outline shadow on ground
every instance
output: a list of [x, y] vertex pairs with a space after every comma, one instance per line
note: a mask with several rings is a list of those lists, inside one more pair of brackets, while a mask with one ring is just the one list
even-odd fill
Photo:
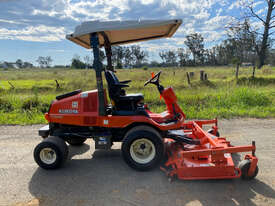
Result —
[[[51, 205], [78, 205], [76, 206], [96, 205], [187, 205], [185, 204], [210, 206], [217, 205], [256, 205], [258, 199], [262, 203], [266, 200], [267, 205], [269, 200], [275, 197], [275, 191], [269, 186], [260, 180], [244, 181], [240, 179], [228, 180], [183, 181], [179, 180], [169, 183], [166, 176], [158, 169], [147, 172], [138, 172], [131, 169], [126, 165], [121, 157], [121, 150], [101, 151], [96, 151], [87, 159], [70, 159], [78, 154], [85, 153], [89, 148], [88, 144], [78, 148], [70, 146], [70, 158], [62, 169], [48, 171], [38, 168], [33, 175], [29, 184], [29, 191], [38, 201], [40, 206]], [[238, 160], [238, 157], [233, 158]]]

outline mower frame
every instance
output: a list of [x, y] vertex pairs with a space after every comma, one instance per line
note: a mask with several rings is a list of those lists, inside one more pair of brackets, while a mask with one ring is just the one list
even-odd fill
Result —
[[[248, 179], [254, 178], [258, 172], [255, 142], [247, 146], [233, 146], [223, 137], [219, 137], [217, 119], [185, 122], [186, 116], [177, 103], [177, 98], [172, 88], [164, 88], [159, 82], [160, 72], [147, 81], [144, 86], [150, 83], [156, 86], [167, 107], [163, 114], [152, 113], [144, 103], [137, 106], [135, 111], [120, 111], [115, 114], [112, 107], [107, 104], [106, 92], [103, 86], [102, 74], [104, 70], [99, 57], [99, 47], [104, 46], [107, 59], [107, 66], [106, 71], [113, 71], [111, 46], [123, 43], [128, 43], [172, 36], [181, 23], [181, 20], [170, 20], [172, 21], [157, 22], [153, 21], [145, 22], [146, 27], [134, 22], [134, 28], [123, 25], [119, 29], [109, 30], [101, 30], [83, 33], [83, 28], [75, 35], [71, 34], [66, 38], [86, 48], [92, 48], [94, 56], [94, 67], [96, 75], [97, 90], [83, 92], [79, 90], [58, 96], [50, 106], [49, 112], [44, 115], [50, 124], [39, 130], [39, 135], [45, 139], [34, 149], [34, 158], [38, 165], [45, 169], [56, 169], [64, 163], [68, 155], [68, 149], [65, 141], [73, 145], [81, 145], [88, 138], [95, 139], [95, 149], [110, 149], [114, 142], [122, 142], [122, 155], [127, 164], [135, 169], [143, 171], [152, 169], [159, 164], [165, 153], [168, 160], [161, 169], [171, 178], [175, 176], [181, 179], [224, 179], [241, 177]], [[231, 154], [239, 152], [249, 152], [253, 152], [246, 155], [239, 168], [235, 166]], [[213, 125], [210, 131], [203, 131], [203, 125]], [[126, 32], [119, 41], [117, 33], [126, 29]], [[125, 88], [125, 83], [130, 81], [123, 81], [118, 84]], [[150, 32], [150, 24], [156, 26]], [[113, 28], [109, 23], [107, 23], [107, 28]], [[114, 38], [109, 39], [113, 31]], [[135, 31], [140, 31], [136, 35]], [[160, 34], [153, 33], [160, 32]]]

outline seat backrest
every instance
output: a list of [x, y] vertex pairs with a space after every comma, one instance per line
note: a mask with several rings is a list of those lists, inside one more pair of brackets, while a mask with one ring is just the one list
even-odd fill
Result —
[[121, 92], [121, 88], [116, 86], [115, 85], [120, 83], [118, 79], [115, 74], [111, 71], [110, 70], [106, 70], [105, 72], [105, 76], [108, 86], [109, 97], [113, 100], [115, 101], [117, 97], [118, 98], [119, 97]]
[[105, 71], [105, 77], [107, 81], [109, 87], [109, 85], [119, 84], [119, 81], [115, 74], [111, 71], [110, 70], [106, 70], [108, 71]]

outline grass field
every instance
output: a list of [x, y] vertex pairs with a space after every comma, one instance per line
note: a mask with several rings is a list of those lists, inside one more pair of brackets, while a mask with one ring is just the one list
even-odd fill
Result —
[[[275, 68], [270, 67], [266, 67], [260, 70], [256, 70], [256, 77], [251, 79], [252, 67], [240, 68], [239, 81], [235, 80], [235, 69], [231, 67], [197, 67], [195, 68], [157, 68], [145, 70], [141, 69], [121, 70], [117, 70], [117, 76], [122, 80], [132, 79], [131, 87], [127, 89], [127, 93], [143, 93], [145, 97], [145, 102], [149, 104], [150, 109], [155, 112], [162, 112], [165, 108], [164, 100], [160, 100], [158, 92], [154, 85], [143, 86], [144, 82], [149, 79], [152, 71], [156, 72], [162, 69], [161, 80], [161, 84], [165, 86], [173, 86], [178, 98], [179, 103], [189, 119], [207, 119], [217, 117], [222, 118], [245, 117], [253, 117], [262, 118], [275, 117]], [[96, 88], [95, 75], [93, 70], [50, 69], [0, 70], [0, 124], [26, 124], [47, 123], [44, 119], [43, 113], [46, 112], [52, 100], [54, 100], [56, 95], [71, 91], [76, 89], [89, 90]], [[199, 70], [204, 70], [208, 75], [208, 81], [201, 82], [199, 79]], [[187, 84], [186, 72], [195, 72], [195, 76], [191, 80], [191, 85]], [[58, 80], [61, 88], [57, 90], [55, 80]]]

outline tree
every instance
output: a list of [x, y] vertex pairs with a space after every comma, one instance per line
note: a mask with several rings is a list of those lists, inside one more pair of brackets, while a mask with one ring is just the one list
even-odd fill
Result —
[[41, 56], [40, 55], [36, 61], [39, 65], [40, 68], [43, 68], [45, 64], [45, 58]]
[[90, 56], [86, 55], [86, 57], [85, 55], [83, 59], [85, 63], [85, 67], [87, 70], [90, 66], [91, 68], [92, 62], [92, 58]]
[[185, 48], [179, 48], [177, 51], [177, 56], [179, 59], [179, 66], [182, 67], [186, 65], [187, 65], [187, 63], [189, 59], [190, 53], [189, 51], [184, 49]]
[[201, 34], [197, 33], [192, 33], [194, 34], [187, 35], [186, 38], [185, 45], [189, 48], [192, 53], [193, 57], [193, 61], [195, 65], [197, 62], [202, 63], [203, 63], [204, 44], [204, 40]]
[[156, 61], [151, 61], [149, 65], [151, 67], [159, 67], [160, 65], [160, 63]]
[[73, 59], [72, 57], [72, 62], [71, 67], [77, 69], [85, 69], [86, 68], [86, 64], [80, 60], [80, 56], [78, 55], [74, 55]]
[[166, 64], [167, 60], [166, 62], [167, 57], [166, 52], [162, 51], [158, 53], [160, 54], [159, 55], [162, 60], [162, 66], [166, 66]]
[[21, 67], [26, 68], [33, 68], [33, 64], [28, 62], [23, 62], [23, 66]]
[[39, 56], [37, 60], [36, 59], [36, 63], [37, 61], [41, 69], [42, 68], [46, 68], [50, 67], [51, 64], [53, 60], [52, 59], [50, 56], [45, 57]]
[[256, 51], [256, 33], [251, 31], [251, 27], [249, 22], [246, 18], [243, 22], [237, 23], [237, 25], [230, 26], [228, 35], [227, 46], [231, 46], [233, 51], [232, 50], [232, 55], [231, 59], [234, 59], [234, 61], [239, 60], [237, 61], [241, 63], [244, 62], [251, 62], [255, 63]]
[[255, 3], [254, 1], [250, 1], [245, 4], [246, 9], [246, 13], [245, 17], [255, 19], [261, 22], [263, 26], [263, 33], [258, 33], [261, 37], [259, 41], [260, 43], [255, 45], [256, 51], [259, 59], [258, 68], [261, 68], [264, 64], [267, 57], [267, 52], [269, 45], [269, 38], [271, 34], [273, 34], [274, 33], [270, 31], [274, 28], [275, 28], [275, 15], [273, 15], [273, 12], [275, 8], [275, 0], [265, 0], [266, 6], [266, 12], [263, 16], [256, 11], [255, 10], [254, 5], [255, 7]]
[[129, 68], [131, 68], [134, 64], [134, 58], [130, 48], [128, 47], [126, 47], [124, 53], [124, 67]]
[[146, 52], [142, 50], [141, 51], [141, 47], [137, 45], [134, 45], [130, 47], [130, 49], [135, 61], [135, 66], [137, 67], [141, 67], [143, 62], [146, 61], [146, 57], [148, 56], [147, 52]]
[[117, 68], [120, 69], [123, 67], [123, 63], [122, 63], [124, 56], [125, 52], [125, 48], [121, 46], [113, 46], [112, 49], [112, 60], [116, 65]]
[[159, 55], [161, 58], [163, 62], [163, 66], [177, 66], [177, 57], [176, 52], [172, 50], [167, 50], [169, 51], [161, 51], [159, 54]]
[[217, 56], [216, 52], [216, 48], [214, 46], [213, 48], [207, 49], [204, 51], [204, 65], [217, 65], [217, 61], [216, 54]]
[[53, 60], [52, 59], [50, 56], [47, 56], [46, 59], [46, 67], [49, 68], [50, 67]]
[[23, 61], [20, 59], [19, 59], [15, 62], [18, 68], [23, 68]]

